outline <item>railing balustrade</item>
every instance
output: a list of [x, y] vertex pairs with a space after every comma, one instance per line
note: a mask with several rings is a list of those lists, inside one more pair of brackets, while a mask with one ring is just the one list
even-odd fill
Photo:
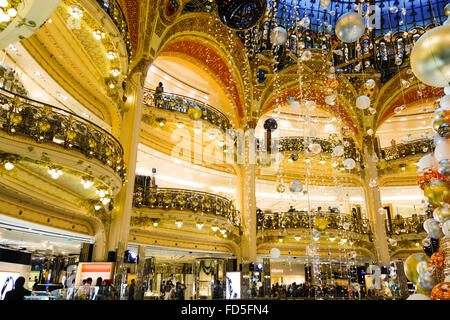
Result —
[[125, 42], [127, 51], [129, 56], [131, 56], [131, 50], [130, 37], [127, 20], [117, 0], [97, 0], [97, 2], [111, 18], [113, 22], [118, 29], [122, 37]]
[[134, 207], [141, 208], [143, 207], [153, 209], [177, 210], [182, 211], [190, 211], [201, 214], [207, 214], [222, 217], [227, 219], [236, 227], [240, 227], [240, 216], [239, 211], [234, 208], [232, 201], [221, 196], [205, 192], [185, 189], [167, 188], [155, 188], [147, 187], [135, 183], [133, 202]]
[[405, 218], [401, 217], [400, 219], [394, 218], [396, 219], [386, 219], [385, 222], [386, 231], [387, 235], [392, 236], [406, 234], [413, 234], [418, 233], [425, 232], [423, 225], [424, 221], [428, 219], [428, 215], [421, 215], [417, 216], [409, 217]]
[[[270, 230], [295, 229], [306, 229], [314, 227], [314, 217], [305, 211], [295, 211], [297, 212], [275, 213], [266, 213], [258, 215], [257, 223], [257, 227], [259, 231]], [[349, 215], [341, 213], [327, 212], [322, 212], [320, 213], [314, 213], [315, 217], [324, 217], [329, 223], [326, 229], [341, 230], [362, 234], [371, 234], [370, 225], [368, 219], [359, 219]]]
[[200, 118], [205, 120], [218, 127], [224, 130], [232, 128], [230, 120], [221, 112], [212, 106], [195, 99], [181, 95], [169, 93], [156, 94], [154, 90], [145, 88], [144, 93], [144, 104], [151, 107], [155, 107], [168, 110], [180, 112], [186, 114], [188, 114], [190, 108], [198, 108], [201, 112]]
[[390, 160], [394, 160], [406, 157], [411, 155], [422, 154], [433, 152], [435, 147], [432, 139], [422, 139], [404, 143], [402, 143], [387, 147], [381, 149], [381, 157], [388, 161]]
[[80, 117], [73, 113], [45, 103], [39, 102], [0, 88], [0, 129], [11, 135], [16, 135], [25, 136], [33, 139], [38, 143], [52, 143], [63, 147], [69, 149], [77, 150], [89, 158], [95, 158], [111, 168], [124, 179], [125, 173], [123, 154], [123, 148], [117, 139], [105, 130], [92, 122]]

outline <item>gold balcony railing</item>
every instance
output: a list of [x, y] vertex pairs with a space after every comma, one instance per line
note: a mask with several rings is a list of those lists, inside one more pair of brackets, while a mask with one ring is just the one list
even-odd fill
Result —
[[423, 227], [424, 221], [428, 219], [428, 215], [420, 215], [406, 218], [394, 219], [386, 219], [385, 222], [386, 231], [387, 235], [392, 236], [406, 234], [417, 234], [425, 231]]
[[11, 135], [24, 136], [32, 139], [38, 143], [49, 143], [80, 152], [88, 158], [95, 158], [111, 168], [124, 179], [125, 173], [123, 154], [123, 148], [117, 139], [102, 128], [90, 121], [82, 118], [73, 113], [48, 104], [39, 102], [0, 88], [0, 129]]
[[[280, 152], [291, 151], [297, 151], [301, 152], [307, 150], [310, 144], [314, 143], [318, 143], [321, 147], [323, 152], [332, 154], [334, 145], [333, 142], [324, 139], [308, 137], [296, 136], [292, 136], [288, 137], [282, 137], [274, 141], [278, 144], [278, 149]], [[353, 158], [354, 160], [359, 162], [361, 159], [361, 154], [354, 144], [353, 140], [349, 139], [344, 139], [344, 157], [349, 158]], [[259, 142], [258, 145], [259, 148]]]
[[417, 154], [423, 154], [428, 153], [433, 151], [435, 147], [432, 139], [421, 139], [419, 140], [415, 140], [407, 143], [403, 143], [381, 149], [381, 153], [378, 157], [383, 158], [388, 161], [390, 160], [394, 160]]
[[205, 120], [218, 127], [224, 130], [232, 128], [231, 122], [222, 112], [210, 105], [195, 99], [181, 95], [168, 93], [156, 94], [154, 90], [148, 89], [146, 88], [144, 92], [144, 104], [151, 107], [157, 107], [157, 108], [180, 112], [186, 114], [188, 113], [190, 108], [197, 108], [201, 110], [201, 119]]
[[232, 223], [235, 227], [240, 227], [240, 215], [238, 210], [235, 210], [233, 203], [224, 197], [205, 192], [185, 189], [167, 188], [153, 188], [146, 186], [142, 182], [146, 178], [137, 176], [135, 184], [133, 202], [134, 207], [141, 208], [172, 210], [187, 211], [221, 217], [225, 218]]
[[127, 50], [129, 57], [131, 56], [131, 51], [130, 36], [128, 28], [128, 24], [125, 16], [117, 0], [97, 0], [97, 2], [103, 9], [111, 18], [113, 22], [116, 26], [123, 39], [125, 42]]
[[312, 215], [305, 211], [298, 211], [294, 212], [257, 214], [257, 227], [259, 231], [270, 230], [297, 229], [308, 229], [314, 227], [314, 219], [317, 217], [324, 217], [329, 223], [326, 229], [340, 230], [362, 234], [371, 234], [369, 222], [367, 219], [358, 219], [346, 214], [341, 213], [327, 212], [315, 213]]

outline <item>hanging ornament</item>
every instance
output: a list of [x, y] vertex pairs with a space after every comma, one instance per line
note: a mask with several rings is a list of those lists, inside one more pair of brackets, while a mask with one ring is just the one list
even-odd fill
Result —
[[356, 99], [356, 107], [362, 110], [366, 109], [370, 107], [370, 98], [364, 95], [360, 96]]
[[429, 153], [421, 158], [418, 162], [417, 165], [419, 171], [424, 171], [425, 169], [432, 168], [434, 164], [434, 158], [432, 153]]
[[343, 163], [345, 169], [350, 170], [354, 169], [356, 167], [356, 163], [354, 159], [350, 158], [348, 158], [344, 160]]
[[431, 182], [424, 187], [424, 194], [428, 199], [429, 203], [436, 206], [440, 206], [442, 202], [443, 203], [450, 203], [450, 187], [449, 183], [443, 181], [438, 179], [432, 179]]
[[300, 103], [296, 100], [295, 99], [295, 98], [291, 96], [291, 97], [288, 98], [288, 103], [292, 111], [298, 111], [300, 107]]
[[322, 148], [320, 144], [316, 143], [313, 143], [309, 145], [309, 150], [314, 154], [320, 154], [318, 153], [322, 152]]
[[435, 158], [437, 162], [439, 162], [446, 159], [450, 159], [450, 139], [446, 139], [446, 140], [437, 145], [434, 152], [434, 158]]
[[342, 41], [348, 43], [354, 42], [358, 40], [364, 34], [365, 28], [365, 22], [363, 18], [358, 14], [354, 12], [350, 12], [341, 16], [337, 22], [335, 28], [335, 32], [337, 37]]
[[438, 170], [437, 168], [438, 173], [442, 175], [447, 177], [450, 176], [450, 162], [448, 159], [444, 159], [440, 161], [439, 160], [438, 166]]
[[245, 30], [251, 28], [256, 25], [259, 21], [264, 15], [266, 8], [266, 0], [216, 0], [217, 9], [217, 13], [220, 20], [227, 26], [232, 29], [239, 30]]
[[440, 98], [439, 102], [440, 106], [443, 110], [450, 110], [450, 94], [448, 94], [441, 98]]
[[446, 238], [450, 238], [450, 220], [445, 221], [442, 225], [442, 231], [444, 234]]
[[289, 185], [289, 190], [293, 193], [301, 192], [303, 190], [303, 186], [301, 182], [298, 180], [293, 180]]
[[377, 167], [381, 170], [383, 170], [387, 168], [387, 161], [384, 159], [379, 159], [377, 163]]
[[433, 288], [430, 296], [431, 300], [450, 300], [450, 282], [442, 282], [433, 287]]
[[330, 4], [331, 0], [320, 0], [320, 6], [324, 8], [328, 7]]
[[337, 96], [338, 95], [335, 94], [327, 96], [325, 98], [325, 103], [329, 105], [333, 105], [335, 104], [335, 100]]
[[272, 44], [272, 45], [277, 46], [282, 45], [285, 43], [286, 43], [288, 36], [287, 31], [282, 27], [275, 27], [271, 32], [270, 36], [270, 40]]
[[312, 236], [313, 240], [318, 241], [320, 239], [321, 233], [321, 232], [315, 229], [312, 232]]
[[324, 86], [328, 89], [333, 90], [337, 89], [339, 85], [339, 81], [334, 76], [332, 77], [328, 76], [325, 80], [324, 82]]
[[407, 107], [404, 105], [394, 108], [394, 113], [399, 114]]
[[343, 146], [338, 145], [333, 148], [332, 155], [334, 157], [339, 157], [343, 156], [345, 151]]
[[307, 110], [314, 110], [316, 107], [316, 102], [314, 101], [306, 101], [305, 104], [305, 108], [306, 106]]
[[277, 189], [276, 187], [277, 192], [282, 193], [286, 192], [285, 191], [285, 186], [282, 184], [278, 184]]
[[297, 153], [293, 153], [290, 155], [290, 159], [293, 161], [297, 161], [299, 157]]
[[271, 258], [276, 259], [280, 257], [280, 250], [277, 248], [272, 248], [270, 252], [270, 254]]
[[301, 58], [303, 61], [307, 61], [311, 59], [312, 58], [312, 54], [310, 50], [306, 50], [302, 53]]
[[440, 226], [438, 221], [434, 219], [428, 219], [423, 223], [423, 227], [425, 231], [426, 231], [430, 238], [435, 239], [439, 239], [443, 237], [443, 234]]
[[314, 256], [316, 252], [316, 249], [314, 245], [308, 245], [305, 250], [306, 251], [306, 255], [309, 256]]
[[411, 53], [410, 59], [413, 72], [418, 79], [428, 85], [436, 87], [445, 87], [449, 85], [450, 81], [450, 52], [448, 49], [450, 46], [450, 25], [443, 25], [432, 29], [431, 29], [422, 35], [415, 44]]
[[406, 259], [406, 260], [404, 264], [404, 272], [408, 280], [414, 284], [418, 283], [418, 279], [419, 275], [417, 269], [417, 265], [422, 261], [428, 261], [428, 259], [426, 255], [422, 253], [416, 253], [411, 255]]

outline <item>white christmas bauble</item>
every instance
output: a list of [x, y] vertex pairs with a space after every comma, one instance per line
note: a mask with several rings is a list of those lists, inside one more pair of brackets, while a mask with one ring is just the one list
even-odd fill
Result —
[[434, 158], [432, 153], [429, 153], [421, 158], [417, 164], [418, 170], [421, 171], [425, 170], [425, 169], [433, 167], [434, 162]]
[[332, 156], [335, 157], [340, 157], [344, 155], [344, 147], [339, 145], [333, 148]]
[[287, 32], [283, 27], [277, 27], [273, 29], [270, 36], [271, 43], [275, 46], [281, 45], [285, 43], [286, 42], [288, 37]]
[[446, 110], [450, 110], [450, 94], [449, 94], [441, 98], [440, 99], [440, 105], [442, 109]]
[[275, 259], [280, 257], [280, 250], [277, 248], [272, 248], [270, 252], [271, 259], [272, 258], [274, 258]]
[[370, 98], [368, 96], [364, 95], [360, 96], [359, 96], [356, 101], [356, 107], [363, 110], [369, 108], [370, 106]]
[[343, 166], [344, 164], [345, 169], [350, 170], [354, 169], [356, 167], [356, 163], [355, 160], [351, 158], [348, 158], [343, 161]]

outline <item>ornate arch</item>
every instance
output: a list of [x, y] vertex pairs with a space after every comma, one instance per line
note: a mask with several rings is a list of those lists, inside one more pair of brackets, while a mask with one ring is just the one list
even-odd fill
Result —
[[[155, 32], [161, 39], [157, 50], [155, 56], [175, 54], [184, 57], [200, 66], [214, 77], [218, 82], [226, 93], [230, 95], [230, 99], [236, 107], [237, 115], [242, 120], [248, 112], [252, 101], [251, 70], [245, 50], [240, 40], [216, 19], [205, 13], [189, 13], [181, 16], [168, 28], [164, 30], [157, 27]], [[215, 37], [211, 38], [211, 31], [216, 31]]]
[[418, 90], [421, 83], [416, 80], [410, 84], [408, 88], [403, 88], [403, 80], [408, 81], [411, 76], [405, 68], [384, 85], [381, 89], [374, 104], [377, 111], [376, 115], [373, 120], [373, 126], [376, 130], [389, 118], [394, 114], [394, 108], [404, 105], [408, 108], [416, 105], [417, 102], [422, 103], [428, 103], [444, 95], [443, 89], [427, 86], [422, 90]]

